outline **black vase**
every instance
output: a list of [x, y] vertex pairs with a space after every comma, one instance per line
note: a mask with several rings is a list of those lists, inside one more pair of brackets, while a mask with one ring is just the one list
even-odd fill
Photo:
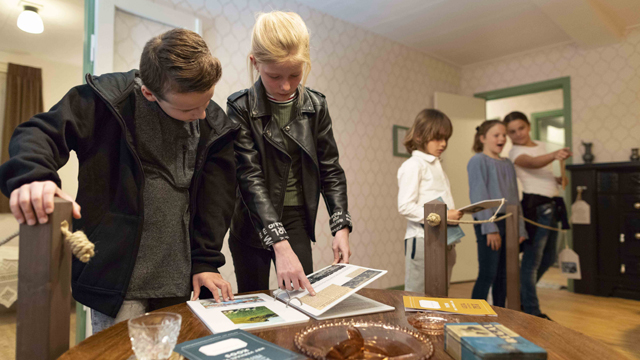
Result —
[[638, 148], [631, 148], [632, 152], [630, 158], [631, 161], [640, 161], [640, 157], [639, 150]]
[[595, 158], [595, 157], [592, 153], [592, 147], [593, 143], [588, 143], [582, 142], [582, 144], [585, 148], [585, 152], [582, 157], [585, 164], [589, 164], [592, 163]]

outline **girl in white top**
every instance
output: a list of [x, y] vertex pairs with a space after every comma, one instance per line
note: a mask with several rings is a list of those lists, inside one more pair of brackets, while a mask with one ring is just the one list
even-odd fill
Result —
[[[524, 217], [544, 225], [556, 227], [559, 217], [556, 204], [560, 202], [565, 203], [558, 197], [559, 193], [558, 186], [562, 180], [555, 177], [552, 171], [552, 161], [557, 160], [564, 160], [573, 154], [567, 147], [553, 152], [547, 152], [545, 144], [541, 142], [532, 140], [530, 136], [530, 124], [525, 114], [518, 112], [512, 112], [505, 117], [504, 122], [507, 127], [507, 132], [513, 144], [508, 156], [515, 165], [516, 174], [523, 186], [523, 194], [522, 205]], [[523, 243], [521, 248], [523, 252], [520, 275], [521, 289], [521, 303], [525, 313], [549, 319], [540, 309], [536, 288], [536, 283], [556, 260], [557, 252], [557, 232], [527, 224], [528, 241]]]
[[[448, 140], [452, 134], [453, 129], [450, 119], [440, 111], [432, 109], [425, 109], [419, 113], [403, 142], [411, 157], [402, 164], [398, 171], [398, 212], [407, 219], [407, 229], [405, 235], [405, 291], [424, 292], [424, 203], [440, 198], [444, 201], [448, 209], [447, 217], [451, 220], [459, 220], [463, 214], [455, 209], [449, 181], [441, 166], [440, 157], [446, 149]], [[448, 276], [450, 281], [452, 268], [456, 260], [455, 245], [450, 245], [448, 249]]]

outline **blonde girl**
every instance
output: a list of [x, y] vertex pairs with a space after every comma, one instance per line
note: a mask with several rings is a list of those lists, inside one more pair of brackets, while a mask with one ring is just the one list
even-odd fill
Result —
[[345, 174], [339, 163], [338, 149], [333, 135], [332, 124], [324, 95], [304, 86], [311, 67], [309, 48], [309, 35], [306, 25], [298, 14], [276, 11], [259, 15], [253, 28], [251, 50], [248, 59], [253, 86], [235, 93], [228, 98], [227, 111], [229, 117], [242, 125], [235, 143], [239, 195], [231, 225], [229, 242], [237, 278], [239, 292], [268, 289], [271, 261], [275, 263], [279, 288], [288, 290], [304, 288], [315, 294], [306, 274], [313, 272], [311, 241], [315, 241], [315, 226], [319, 197], [322, 193], [330, 216], [330, 228], [334, 237], [332, 245], [335, 263], [348, 263], [350, 254], [349, 237], [352, 225], [348, 210], [346, 180]]
[[[507, 203], [519, 205], [517, 181], [513, 163], [508, 159], [500, 156], [506, 142], [506, 127], [500, 120], [490, 120], [482, 123], [476, 130], [473, 147], [473, 151], [477, 153], [470, 160], [467, 167], [468, 173], [470, 197], [471, 203], [492, 199], [506, 198]], [[472, 299], [487, 299], [489, 288], [492, 289], [493, 305], [504, 307], [506, 298], [506, 258], [505, 249], [506, 229], [505, 220], [474, 225], [477, 241], [479, 269], [478, 277], [472, 292]], [[496, 209], [487, 209], [474, 214], [475, 220], [488, 220], [493, 214]], [[524, 241], [527, 236], [523, 220], [519, 218], [519, 228], [520, 242]]]

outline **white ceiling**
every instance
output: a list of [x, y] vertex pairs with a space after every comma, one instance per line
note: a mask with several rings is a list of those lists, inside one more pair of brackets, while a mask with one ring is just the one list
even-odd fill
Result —
[[[573, 42], [586, 47], [601, 46], [621, 40], [627, 30], [640, 24], [640, 0], [322, 0], [296, 0], [301, 3], [448, 62], [462, 66], [558, 44]], [[19, 0], [0, 0], [0, 51], [42, 57], [47, 59], [81, 66], [84, 24], [84, 0], [30, 0], [45, 6], [40, 12], [45, 25], [44, 33], [37, 35], [25, 33], [17, 28], [16, 22], [21, 9]]]
[[45, 58], [49, 60], [80, 66], [82, 66], [83, 51], [84, 13], [84, 0], [31, 0], [29, 2], [44, 6], [39, 12], [43, 20], [45, 31], [41, 34], [29, 34], [17, 28], [17, 19], [21, 11], [20, 0], [0, 0], [0, 51], [22, 55], [30, 55]]
[[583, 46], [599, 46], [619, 40], [626, 29], [640, 24], [640, 0], [392, 0], [296, 0], [299, 2], [333, 16], [349, 22], [443, 60], [461, 66], [562, 43], [576, 42]]

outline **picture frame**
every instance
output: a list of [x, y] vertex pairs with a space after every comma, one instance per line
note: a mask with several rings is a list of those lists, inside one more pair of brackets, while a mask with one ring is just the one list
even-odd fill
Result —
[[409, 158], [411, 155], [406, 149], [403, 144], [403, 141], [409, 128], [403, 126], [397, 125], [393, 125], [393, 155], [399, 157]]

